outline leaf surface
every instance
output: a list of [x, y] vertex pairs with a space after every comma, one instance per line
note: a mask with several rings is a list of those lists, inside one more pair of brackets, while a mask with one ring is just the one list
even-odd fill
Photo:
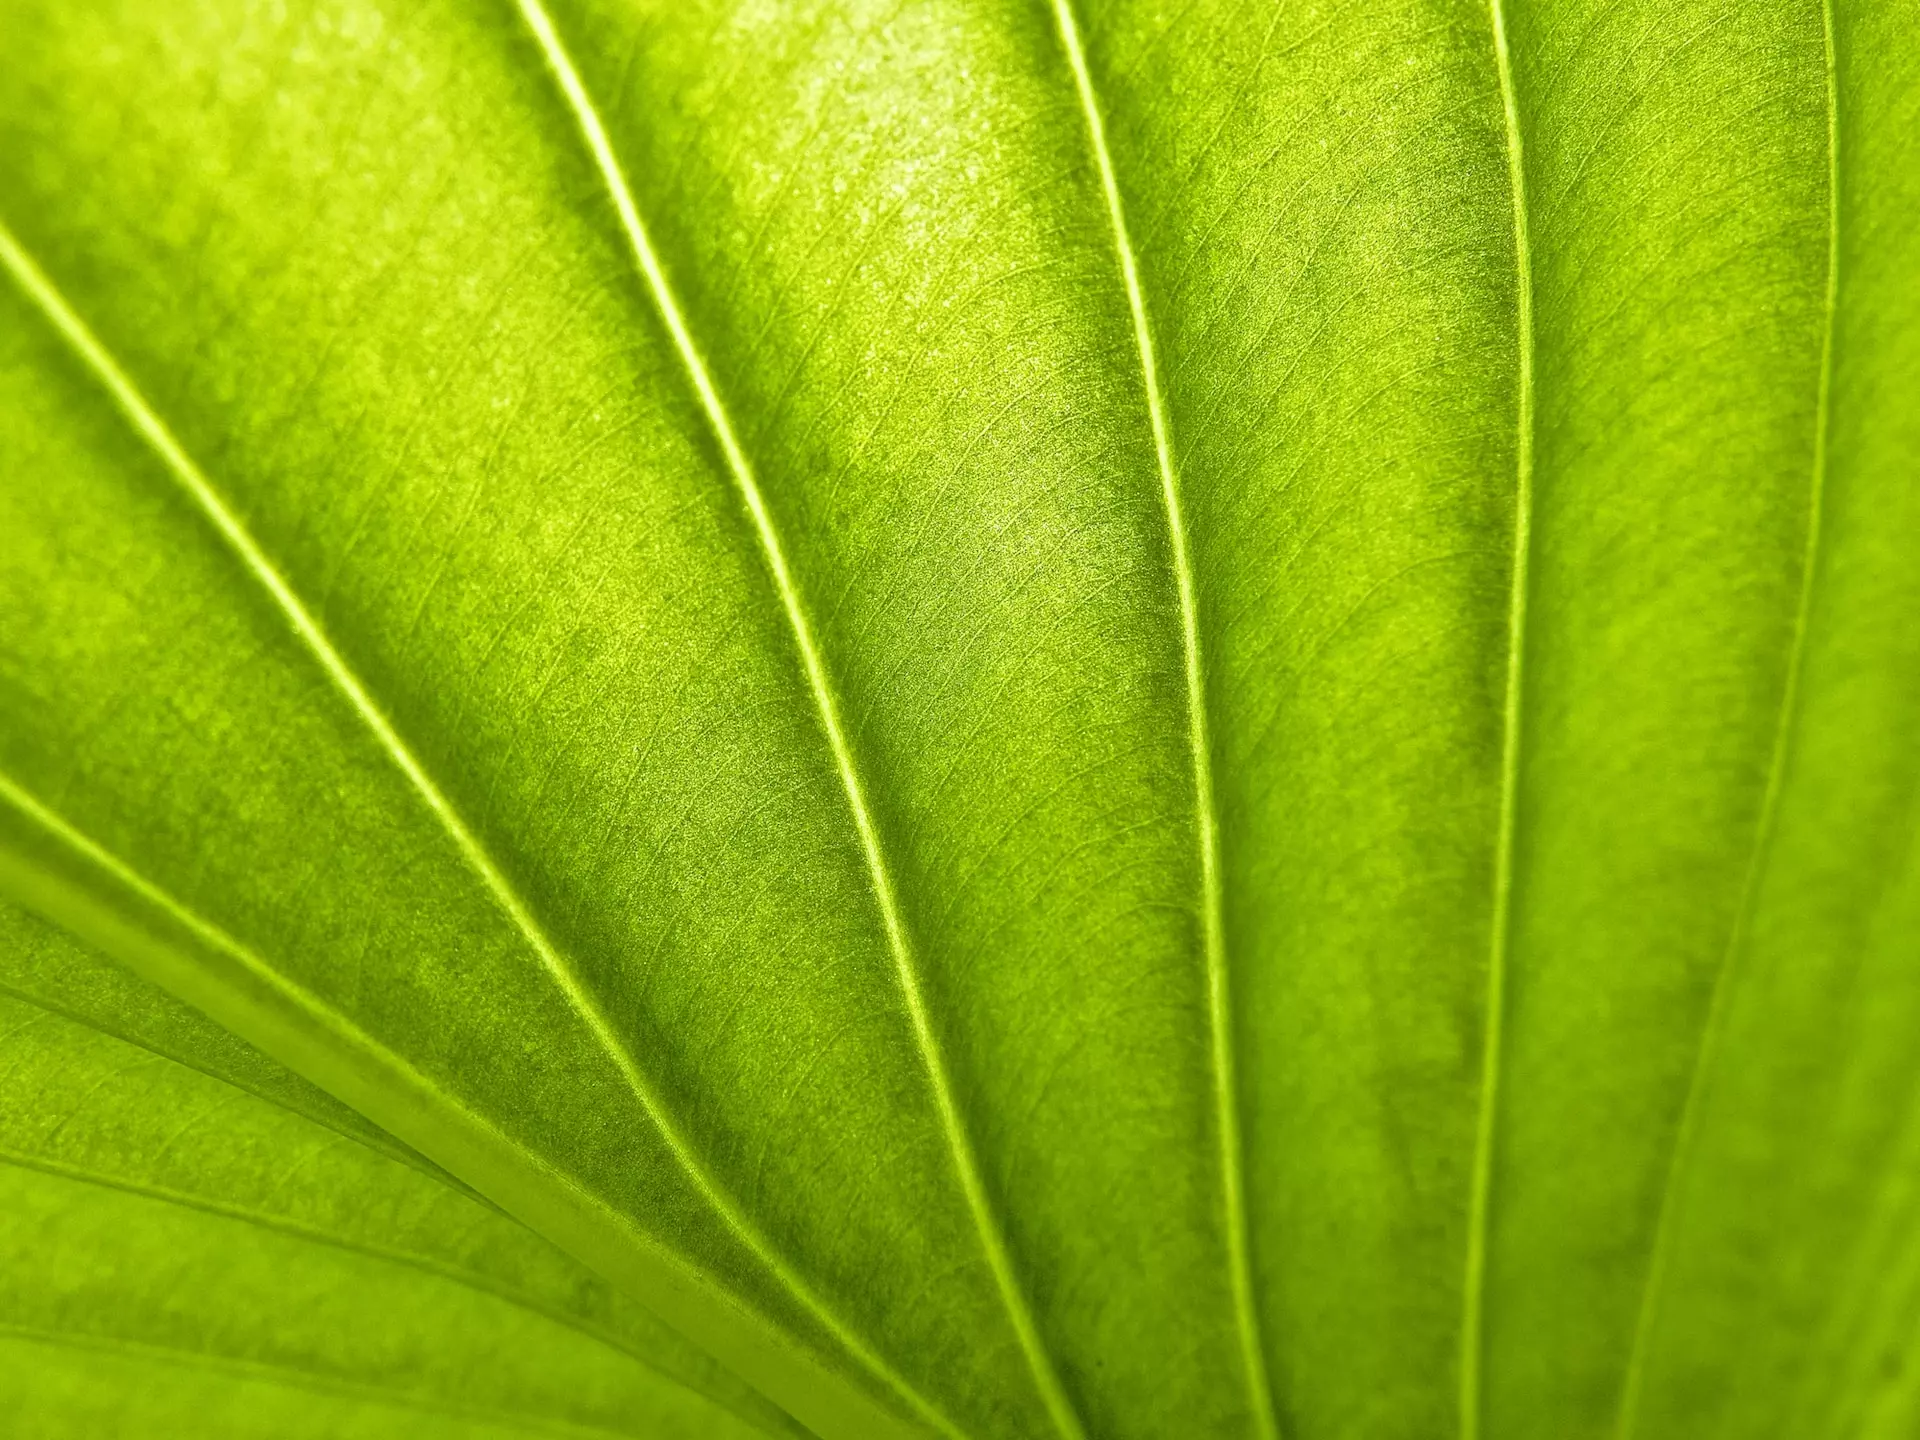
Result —
[[4, 1192], [5, 1287], [0, 1292], [0, 1414], [9, 1428], [36, 1435], [606, 1435], [736, 1438], [800, 1433], [784, 1416], [645, 1311], [514, 1222], [396, 1150], [394, 1143], [217, 1027], [25, 913], [7, 906], [0, 918], [0, 1191]]
[[[497, 1205], [623, 1289], [823, 1436], [1616, 1436], [1899, 1433], [1910, 1412], [1913, 720], [1916, 68], [1912, 0], [1404, 0], [1332, 6], [620, 3], [22, 4], [0, 93], [0, 617], [0, 885], [268, 1054], [198, 1035], [189, 1064], [456, 1210]], [[83, 1019], [171, 1056], [152, 999], [94, 979]]]

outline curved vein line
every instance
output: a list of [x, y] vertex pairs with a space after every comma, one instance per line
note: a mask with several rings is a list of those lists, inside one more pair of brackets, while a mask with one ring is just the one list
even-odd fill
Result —
[[1482, 1071], [1471, 1188], [1462, 1307], [1459, 1432], [1462, 1440], [1477, 1440], [1481, 1427], [1485, 1334], [1485, 1276], [1504, 1037], [1506, 974], [1509, 958], [1522, 718], [1522, 694], [1532, 527], [1534, 448], [1534, 334], [1532, 258], [1520, 120], [1502, 0], [1488, 0], [1502, 105], [1512, 202], [1516, 276], [1516, 490], [1500, 791], [1485, 1001]]
[[1092, 76], [1070, 0], [1050, 0], [1081, 107], [1108, 214], [1138, 354], [1170, 538], [1171, 559], [1178, 599], [1201, 883], [1201, 912], [1211, 1040], [1215, 1119], [1219, 1131], [1224, 1217], [1233, 1304], [1256, 1430], [1268, 1440], [1277, 1440], [1279, 1433], [1253, 1284], [1244, 1174], [1244, 1150], [1232, 1028], [1233, 1017], [1219, 854], [1219, 829], [1195, 580], [1165, 399], [1142, 282]]
[[507, 1426], [524, 1433], [563, 1437], [603, 1436], [618, 1440], [632, 1440], [632, 1431], [617, 1431], [592, 1422], [580, 1422], [488, 1405], [466, 1405], [373, 1382], [333, 1378], [286, 1363], [243, 1359], [180, 1346], [0, 1320], [0, 1337], [57, 1349], [81, 1350], [151, 1363], [165, 1364], [302, 1391], [379, 1404], [420, 1413]]
[[[0, 771], [0, 805], [10, 806], [47, 834], [210, 949], [228, 958], [276, 999], [326, 1032], [340, 1048], [369, 1058], [403, 1082], [421, 1099], [477, 1132], [507, 1143], [489, 1120], [471, 1110], [426, 1075], [329, 1004], [270, 965], [263, 957], [135, 870], [4, 773]], [[546, 1171], [545, 1162], [530, 1152], [524, 1152], [528, 1165]], [[686, 1269], [713, 1284], [712, 1279], [688, 1261]], [[552, 1178], [571, 1189], [574, 1182], [556, 1172]], [[151, 1049], [147, 1052], [168, 1063], [182, 1063]], [[47, 1014], [59, 1013], [43, 1006]]]
[[663, 1381], [735, 1414], [723, 1401], [702, 1392], [611, 1331], [477, 1271], [405, 1249], [357, 1240], [312, 1224], [158, 1184], [124, 1178], [0, 1145], [0, 1166], [11, 1166], [241, 1223], [301, 1241], [426, 1274], [509, 1305], [570, 1330], [635, 1362]]
[[1828, 259], [1823, 306], [1823, 327], [1802, 572], [1771, 755], [1751, 849], [1734, 920], [1717, 971], [1659, 1201], [1655, 1231], [1614, 1427], [1617, 1440], [1628, 1440], [1638, 1426], [1652, 1328], [1671, 1268], [1680, 1182], [1697, 1146], [1706, 1089], [1722, 1043], [1731, 1001], [1777, 826], [1780, 803], [1798, 718], [1808, 630], [1820, 554], [1829, 445], [1835, 321], [1839, 280], [1839, 231], [1840, 157], [1834, 11], [1832, 0], [1823, 0], [1822, 11], [1827, 119]]
[[753, 524], [772, 583], [780, 599], [856, 827], [900, 987], [961, 1187], [1006, 1311], [1051, 1418], [1068, 1440], [1080, 1440], [1084, 1432], [1061, 1384], [1020, 1285], [961, 1116], [921, 988], [901, 910], [824, 663], [772, 517], [747, 456], [652, 243], [629, 184], [592, 99], [541, 0], [517, 0], [520, 11], [544, 53], [610, 195], [635, 258]]
[[394, 1163], [401, 1165], [502, 1216], [505, 1211], [461, 1180], [383, 1130], [371, 1134], [347, 1130], [337, 1122], [299, 1108], [236, 1077], [221, 1074], [197, 1060], [165, 1050], [156, 1042], [111, 1028], [95, 1016], [82, 1013], [5, 980], [0, 980], [0, 998], [24, 1004], [118, 1042], [138, 1049], [230, 1087], [347, 1140], [351, 1140]]
[[[542, 1155], [522, 1145], [322, 998], [273, 968], [264, 958], [159, 886], [76, 827], [0, 770], [0, 807], [10, 807], [40, 831], [205, 948], [232, 963], [272, 999], [268, 1005], [215, 976], [208, 987], [215, 1000], [237, 1002], [237, 1009], [271, 1014], [277, 1008], [323, 1033], [322, 1054], [361, 1072], [350, 1084], [373, 1098], [396, 1101], [430, 1117], [450, 1143], [491, 1161], [506, 1156], [508, 1167], [551, 1192], [596, 1229], [612, 1232], [619, 1243], [719, 1305], [750, 1319], [813, 1371], [838, 1383], [843, 1377], [780, 1330], [775, 1319], [699, 1262], [671, 1248]], [[87, 884], [56, 880], [43, 863], [25, 860], [13, 846], [0, 843], [0, 885], [10, 897], [106, 949], [111, 945], [94, 937], [71, 899], [111, 921], [111, 910]], [[155, 950], [183, 955], [178, 942], [156, 933], [146, 921], [122, 921], [142, 933]], [[848, 1393], [889, 1421], [898, 1419], [848, 1381]], [[229, 1022], [204, 997], [191, 1001], [224, 1024]], [[567, 1251], [594, 1269], [606, 1269], [575, 1245]], [[509, 1213], [540, 1234], [545, 1232], [515, 1211]], [[956, 1431], [937, 1423], [935, 1427], [958, 1440]], [[64, 888], [69, 900], [48, 904]], [[370, 1105], [368, 1117], [385, 1122]], [[148, 969], [128, 960], [144, 976]]]
[[256, 581], [269, 593], [297, 635], [446, 830], [461, 855], [537, 957], [545, 971], [631, 1090], [688, 1180], [738, 1240], [846, 1350], [940, 1428], [949, 1427], [883, 1360], [842, 1323], [773, 1247], [703, 1163], [608, 1018], [477, 837], [440, 789], [261, 548], [119, 365], [5, 226], [0, 222], [0, 262], [99, 379], [136, 430], [165, 463]]

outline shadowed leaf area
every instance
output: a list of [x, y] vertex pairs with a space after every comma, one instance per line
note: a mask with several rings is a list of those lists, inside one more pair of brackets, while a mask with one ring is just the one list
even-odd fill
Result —
[[1920, 1423], [1920, 0], [837, 0], [0, 0], [0, 1432], [36, 1437], [816, 1437], [820, 1440], [1905, 1440]]

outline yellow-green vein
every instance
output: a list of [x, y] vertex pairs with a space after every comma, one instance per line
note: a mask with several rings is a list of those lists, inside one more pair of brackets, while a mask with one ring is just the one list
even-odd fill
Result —
[[[639, 1364], [664, 1381], [693, 1393], [687, 1383], [663, 1369], [655, 1360], [612, 1331], [476, 1271], [409, 1250], [358, 1240], [308, 1223], [160, 1185], [113, 1176], [43, 1156], [37, 1156], [0, 1146], [0, 1166], [10, 1166], [243, 1224], [319, 1246], [414, 1271], [492, 1298], [579, 1334]], [[717, 1406], [728, 1408], [715, 1397], [701, 1396]]]
[[1233, 1033], [1232, 995], [1225, 939], [1219, 840], [1204, 667], [1193, 565], [1163, 388], [1142, 283], [1094, 84], [1070, 0], [1051, 0], [1083, 115], [1106, 206], [1136, 343], [1170, 539], [1171, 558], [1179, 609], [1201, 885], [1201, 913], [1209, 1015], [1214, 1106], [1218, 1131], [1230, 1287], [1255, 1423], [1263, 1437], [1277, 1437], [1278, 1429], [1253, 1285]]
[[1627, 1440], [1637, 1428], [1654, 1321], [1671, 1269], [1680, 1184], [1695, 1149], [1710, 1076], [1717, 1059], [1775, 828], [1798, 715], [1805, 645], [1818, 568], [1828, 456], [1835, 319], [1839, 278], [1839, 147], [1836, 56], [1832, 0], [1823, 0], [1822, 10], [1827, 121], [1828, 246], [1824, 309], [1802, 571], [1769, 765], [1738, 906], [1716, 974], [1662, 1188], [1652, 1244], [1622, 1385], [1615, 1430], [1618, 1440]]
[[[838, 1376], [804, 1355], [764, 1316], [696, 1264], [668, 1248], [540, 1156], [517, 1143], [334, 1008], [275, 970], [262, 957], [137, 872], [1, 772], [0, 811], [10, 809], [59, 850], [90, 868], [204, 953], [183, 947], [147, 921], [117, 913], [96, 890], [0, 842], [0, 890], [194, 1004], [221, 1024], [255, 1037], [264, 1051], [312, 1078], [375, 1122], [418, 1143], [433, 1159], [465, 1174], [488, 1174], [504, 1209], [610, 1277], [663, 1303], [662, 1314], [690, 1317], [712, 1337], [716, 1318], [726, 1314], [728, 1344], [750, 1362], [737, 1368], [749, 1379], [768, 1361], [809, 1390], [789, 1409], [804, 1421], [810, 1408], [824, 1410], [859, 1426], [853, 1434], [900, 1434], [896, 1418]], [[214, 974], [207, 959], [236, 968], [245, 985]], [[749, 1317], [757, 1331], [742, 1335], [732, 1315]], [[269, 1001], [245, 990], [255, 986]]]
[[1516, 393], [1515, 510], [1508, 618], [1508, 657], [1503, 719], [1501, 773], [1483, 1022], [1483, 1055], [1467, 1228], [1459, 1366], [1460, 1440], [1479, 1440], [1482, 1407], [1487, 1255], [1504, 1037], [1506, 977], [1509, 957], [1522, 721], [1522, 701], [1533, 499], [1534, 403], [1534, 335], [1532, 263], [1521, 127], [1502, 0], [1489, 0], [1489, 15], [1501, 96], [1512, 203], [1516, 288]]
[[748, 458], [663, 267], [599, 113], [554, 24], [539, 0], [519, 0], [520, 10], [543, 51], [606, 186], [634, 256], [752, 522], [773, 585], [782, 606], [855, 825], [903, 997], [962, 1190], [1009, 1318], [1049, 1413], [1067, 1440], [1080, 1440], [1083, 1431], [1041, 1337], [1017, 1275], [964, 1124], [920, 984], [906, 925], [824, 662], [772, 516]]
[[443, 793], [283, 576], [133, 382], [4, 224], [0, 222], [0, 262], [102, 384], [138, 434], [160, 458], [248, 572], [270, 596], [300, 640], [443, 827], [463, 859], [508, 918], [626, 1083], [691, 1183], [731, 1231], [849, 1353], [942, 1429], [952, 1428], [837, 1316], [771, 1245], [702, 1162], [603, 1011], [473, 831]]

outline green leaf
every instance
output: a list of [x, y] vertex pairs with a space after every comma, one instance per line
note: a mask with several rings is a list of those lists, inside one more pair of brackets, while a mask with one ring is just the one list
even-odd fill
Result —
[[[325, 1132], [353, 1159], [287, 1204], [417, 1193], [428, 1217], [378, 1243], [445, 1256], [472, 1224], [535, 1246], [495, 1205], [639, 1302], [822, 1436], [1898, 1436], [1916, 1423], [1916, 723], [1920, 721], [1920, 8], [1906, 0], [1394, 0], [1361, 7], [1189, 3], [636, 6], [611, 0], [9, 5], [0, 92], [0, 886], [274, 1059], [89, 973], [74, 1055], [141, 1043], [232, 1098], [232, 1141], [128, 1161], [233, 1207]], [[93, 1253], [117, 1276], [75, 1328], [221, 1354], [227, 1330], [153, 1301], [212, 1239], [153, 1244], [36, 1180], [1, 1212], [68, 1228], [6, 1302], [31, 1317]], [[267, 1260], [213, 1258], [248, 1347], [359, 1377], [426, 1350], [445, 1287], [406, 1300], [407, 1329], [326, 1332]], [[593, 1423], [648, 1424], [591, 1384], [488, 1362], [499, 1339], [453, 1322], [410, 1384]], [[114, 1121], [165, 1137], [197, 1100], [112, 1094]], [[285, 1432], [244, 1387], [221, 1402], [237, 1433]], [[139, 1410], [121, 1360], [98, 1360], [88, 1390]], [[684, 1361], [677, 1379], [761, 1420], [720, 1375]], [[342, 1313], [383, 1313], [386, 1278], [328, 1293]]]
[[491, 1207], [467, 1195], [358, 1118], [215, 1026], [24, 913], [0, 909], [0, 1041], [6, 1102], [0, 1110], [0, 1275], [0, 1419], [17, 1434], [399, 1436], [520, 1434], [738, 1437], [797, 1434], [788, 1420], [633, 1303]]

